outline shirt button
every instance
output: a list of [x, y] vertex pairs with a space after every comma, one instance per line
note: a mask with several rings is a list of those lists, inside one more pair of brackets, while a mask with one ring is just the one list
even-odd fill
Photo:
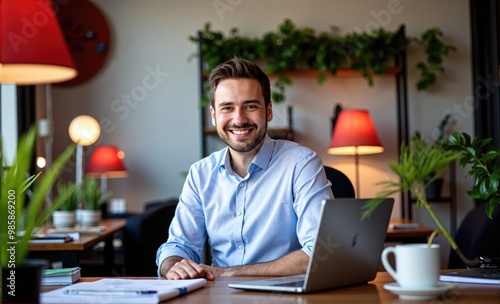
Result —
[[241, 250], [243, 249], [243, 245], [238, 245], [238, 249]]
[[239, 187], [240, 186], [242, 188], [246, 185], [244, 183], [240, 183]]
[[241, 210], [240, 212], [239, 210], [236, 214], [237, 216], [241, 216], [242, 214]]

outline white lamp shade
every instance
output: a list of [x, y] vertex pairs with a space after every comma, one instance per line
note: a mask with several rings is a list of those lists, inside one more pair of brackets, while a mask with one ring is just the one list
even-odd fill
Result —
[[87, 146], [91, 145], [96, 142], [100, 135], [100, 128], [99, 124], [93, 117], [86, 115], [82, 115], [77, 117], [72, 120], [69, 126], [69, 134], [72, 141], [78, 144], [83, 146]]

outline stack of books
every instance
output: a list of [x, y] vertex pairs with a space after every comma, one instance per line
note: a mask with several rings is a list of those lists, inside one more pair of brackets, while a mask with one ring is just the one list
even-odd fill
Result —
[[51, 269], [47, 269], [43, 270], [42, 279], [42, 285], [69, 285], [79, 281], [81, 276], [80, 267], [71, 267], [73, 268]]
[[73, 240], [73, 237], [67, 234], [53, 234], [51, 235], [38, 235], [32, 236], [29, 242], [33, 244], [51, 244], [64, 243], [69, 242]]

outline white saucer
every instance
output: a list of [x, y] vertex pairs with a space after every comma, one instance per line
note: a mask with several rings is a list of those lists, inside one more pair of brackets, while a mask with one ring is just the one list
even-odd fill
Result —
[[453, 288], [457, 285], [452, 283], [439, 282], [437, 287], [433, 287], [417, 288], [405, 288], [401, 287], [398, 283], [389, 283], [384, 285], [384, 288], [399, 296], [400, 299], [405, 300], [431, 300], [436, 298], [440, 295]]

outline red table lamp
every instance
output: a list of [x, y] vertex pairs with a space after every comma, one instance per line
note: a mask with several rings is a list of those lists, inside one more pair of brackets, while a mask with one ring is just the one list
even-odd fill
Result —
[[87, 169], [87, 176], [97, 177], [101, 178], [101, 187], [103, 194], [107, 189], [107, 178], [118, 178], [125, 177], [129, 174], [123, 163], [124, 153], [118, 150], [117, 146], [108, 145], [103, 146], [97, 146], [93, 152]]
[[359, 198], [359, 155], [364, 154], [374, 154], [383, 152], [384, 148], [381, 144], [375, 128], [370, 116], [367, 110], [351, 110], [341, 110], [335, 124], [329, 149], [327, 151], [328, 154], [343, 155], [355, 155], [356, 179], [356, 193]]

